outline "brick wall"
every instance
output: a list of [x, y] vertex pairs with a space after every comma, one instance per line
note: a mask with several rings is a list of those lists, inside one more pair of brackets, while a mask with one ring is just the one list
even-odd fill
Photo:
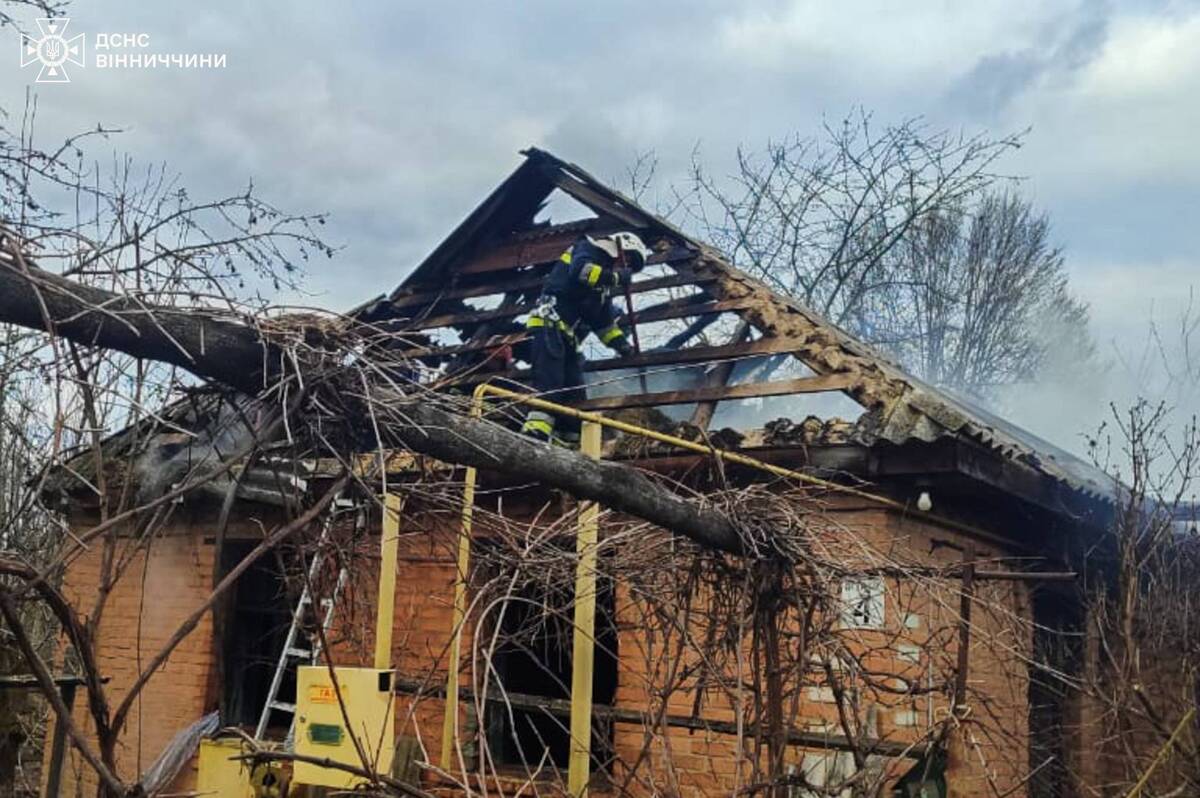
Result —
[[[154, 543], [148, 559], [139, 555], [115, 591], [101, 627], [100, 661], [115, 705], [136, 675], [136, 657], [148, 658], [179, 623], [206, 596], [211, 583], [213, 546], [204, 541], [206, 524], [193, 521]], [[986, 706], [977, 706], [969, 727], [977, 746], [958, 786], [966, 795], [1016, 789], [1025, 760], [1027, 712], [1023, 667], [1015, 655], [1028, 643], [1011, 632], [1011, 618], [1029, 615], [1021, 584], [1004, 582], [981, 587], [984, 611], [977, 611], [971, 658], [971, 687], [987, 696]], [[441, 688], [445, 683], [452, 614], [456, 521], [450, 513], [433, 520], [409, 516], [402, 524], [392, 652], [401, 678]], [[121, 743], [120, 768], [127, 775], [149, 764], [174, 733], [216, 705], [209, 685], [213, 670], [211, 618], [207, 617], [150, 683]], [[732, 736], [673, 727], [652, 738], [644, 762], [636, 775], [634, 793], [726, 794], [750, 772], [745, 759], [739, 765]], [[953, 626], [958, 601], [953, 586], [889, 584], [885, 618], [871, 662], [878, 670], [913, 668], [911, 646], [924, 646], [931, 631]], [[334, 661], [348, 665], [370, 665], [373, 647], [379, 540], [373, 536], [362, 543], [334, 631]], [[872, 508], [844, 504], [835, 508], [841, 525], [880, 546], [910, 552], [932, 565], [957, 563], [960, 554], [945, 549], [929, 554], [932, 538], [955, 539], [955, 534]], [[621, 657], [617, 705], [643, 712], [658, 674], [638, 655], [647, 645], [644, 628], [632, 618], [619, 623]], [[444, 700], [400, 694], [396, 703], [397, 734], [412, 739], [421, 757], [439, 763]], [[945, 713], [945, 700], [898, 696], [879, 703], [875, 710], [879, 733], [890, 739], [911, 740], [921, 736], [930, 715]], [[88, 607], [96, 589], [99, 549], [93, 549], [73, 563], [66, 576], [67, 591]], [[804, 693], [799, 717], [807, 729], [831, 728], [836, 716], [827, 691], [815, 680]], [[626, 762], [636, 761], [647, 739], [646, 730], [634, 724], [618, 724], [614, 735], [618, 754]], [[478, 726], [470, 701], [462, 701], [459, 716], [460, 740], [469, 759], [476, 753], [470, 741]], [[705, 695], [701, 716], [718, 720], [733, 720], [732, 702], [715, 691]], [[675, 694], [668, 711], [686, 716], [693, 713], [693, 695]], [[788, 755], [795, 767], [809, 767], [815, 754], [797, 749]], [[940, 641], [935, 655], [951, 659], [957, 654], [955, 641]], [[79, 764], [74, 754], [65, 774], [68, 794]], [[465, 655], [461, 664], [464, 686], [471, 683], [471, 664]], [[182, 791], [193, 784], [193, 771], [186, 769], [177, 787]], [[88, 794], [95, 779], [84, 776], [78, 784]], [[629, 603], [618, 588], [618, 615]], [[992, 548], [980, 546], [980, 558], [1001, 553]], [[84, 723], [86, 713], [79, 707], [75, 715]], [[627, 775], [618, 765], [617, 780]]]
[[[210, 593], [214, 546], [203, 543], [201, 527], [180, 524], [152, 543], [148, 557], [144, 552], [136, 555], [108, 598], [101, 620], [97, 646], [98, 664], [102, 675], [109, 678], [107, 690], [110, 707], [114, 710], [127, 693], [139, 671], [184, 620]], [[213, 661], [211, 616], [206, 616], [194, 632], [180, 644], [158, 673], [150, 680], [131, 710], [118, 749], [118, 772], [127, 779], [149, 766], [175, 734], [215, 707], [207, 694]], [[80, 609], [91, 609], [99, 586], [101, 547], [95, 544], [71, 563], [64, 577], [64, 593]], [[73, 748], [64, 763], [63, 795], [94, 794], [95, 777]], [[77, 694], [74, 717], [81, 726], [91, 729], [83, 690]], [[177, 785], [180, 790], [194, 786], [194, 772], [189, 768], [184, 770]]]
[[[456, 570], [457, 525], [436, 519], [422, 519], [418, 525], [409, 517], [401, 525], [397, 567], [391, 664], [395, 666], [398, 679], [428, 685], [429, 689], [444, 688], [447, 679], [448, 647], [453, 620], [453, 592]], [[357, 567], [349, 589], [339, 602], [339, 613], [332, 635], [341, 641], [334, 648], [333, 661], [346, 666], [369, 666], [373, 660], [378, 593], [379, 539], [373, 536], [362, 543], [356, 553]], [[414, 698], [410, 693], [397, 694], [395, 712], [397, 720], [396, 735], [416, 739], [430, 761], [439, 762], [444, 701], [434, 697]], [[469, 721], [464, 705], [460, 721], [464, 729]], [[468, 642], [472, 630], [463, 630]]]
[[[1018, 656], [1028, 652], [1027, 629], [1013, 619], [1028, 620], [1029, 611], [1023, 585], [1012, 581], [979, 585], [969, 666], [973, 713], [968, 723], [970, 757], [957, 778], [961, 794], [1023, 793], [1019, 786], [1027, 767], [1027, 687], [1024, 664]], [[451, 626], [450, 604], [453, 573], [453, 524], [410, 541], [399, 565], [394, 658], [404, 676], [441, 686], [445, 679], [445, 652]], [[735, 740], [731, 736], [675, 727], [648, 731], [635, 724], [616, 724], [615, 742], [619, 758], [627, 763], [643, 758], [633, 783], [635, 792], [677, 794], [727, 794], [739, 783]], [[865, 663], [878, 672], [912, 675], [926, 666], [931, 637], [938, 664], [947, 671], [957, 657], [958, 582], [909, 584], [892, 581], [888, 585], [884, 628], [862, 635], [874, 648]], [[839, 526], [881, 546], [910, 553], [913, 560], [932, 566], [957, 566], [961, 553], [944, 548], [930, 554], [932, 539], [963, 543], [956, 533], [872, 508], [844, 506], [837, 508]], [[617, 706], [644, 712], [665, 673], [646, 658], [645, 624], [629, 611], [628, 591], [618, 589], [620, 667]], [[886, 739], [905, 742], [920, 739], [933, 719], [944, 718], [948, 701], [941, 693], [937, 698], [882, 696], [873, 710], [878, 733]], [[398, 716], [406, 719], [401, 733], [419, 737], [432, 762], [439, 762], [443, 701], [423, 698], [414, 710], [410, 695], [398, 698]], [[799, 722], [807, 730], [838, 734], [836, 707], [827, 687], [814, 680], [804, 693]], [[701, 717], [714, 720], [733, 720], [733, 706], [726, 695], [714, 689], [706, 692]], [[695, 698], [692, 692], [675, 692], [667, 709], [671, 715], [692, 716]], [[467, 700], [460, 707], [460, 740], [469, 756], [474, 726]], [[797, 767], [812, 767], [815, 752], [796, 749], [788, 758]], [[975, 543], [978, 557], [985, 560], [1003, 553], [992, 546]], [[470, 684], [471, 666], [464, 655], [462, 684]], [[743, 759], [740, 785], [745, 786], [749, 768]], [[618, 782], [628, 774], [619, 764], [615, 772]], [[892, 771], [905, 770], [905, 763], [893, 763]]]
[[[966, 726], [970, 742], [967, 765], [959, 770], [956, 785], [961, 795], [1022, 794], [1019, 786], [1027, 770], [1028, 703], [1026, 670], [1018, 655], [1029, 651], [1028, 628], [1014, 619], [1029, 620], [1024, 587], [1016, 582], [980, 584], [974, 610], [969, 676], [971, 715]], [[958, 584], [944, 582], [915, 585], [888, 579], [883, 628], [854, 633], [853, 640], [869, 647], [862, 664], [878, 674], [918, 676], [934, 657], [937, 672], [949, 672], [957, 656]], [[617, 726], [617, 749], [624, 762], [635, 762], [646, 745], [650, 765], [638, 772], [644, 789], [683, 794], [726, 794], [748, 782], [755, 741], [747, 740], [739, 782], [734, 737], [677, 727], [655, 728], [652, 735], [634, 724]], [[884, 547], [903, 547], [929, 566], [954, 566], [962, 555], [945, 547], [929, 556], [932, 539], [965, 542], [952, 532], [874, 509], [841, 508], [837, 521], [842, 528]], [[644, 622], [631, 608], [627, 591], [622, 593], [620, 706], [642, 710], [659, 704], [654, 695], [671, 663], [645, 658]], [[949, 701], [941, 692], [933, 698], [880, 694], [870, 700], [876, 733], [886, 740], [907, 743], [922, 739], [932, 720], [944, 719]], [[830, 688], [818, 672], [805, 675], [795, 725], [804, 731], [841, 735], [836, 704]], [[735, 717], [728, 689], [709, 689], [704, 692], [702, 718], [727, 722]], [[672, 694], [666, 712], [690, 718], [695, 712], [695, 692], [686, 689]], [[809, 770], [825, 752], [794, 750], [787, 759], [795, 768]], [[976, 544], [978, 557], [985, 560], [1000, 553], [993, 547]], [[908, 765], [894, 761], [889, 769], [898, 776]], [[751, 655], [748, 643], [743, 649], [743, 661], [749, 664]], [[735, 673], [726, 672], [728, 684], [736, 684]]]

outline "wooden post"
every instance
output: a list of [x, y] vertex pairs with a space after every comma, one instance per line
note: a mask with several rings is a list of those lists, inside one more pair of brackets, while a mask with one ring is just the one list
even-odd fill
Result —
[[760, 613], [760, 618], [767, 692], [764, 708], [767, 721], [767, 739], [769, 760], [768, 777], [772, 785], [766, 794], [774, 798], [782, 798], [789, 794], [789, 788], [780, 783], [785, 774], [784, 766], [787, 744], [787, 737], [783, 722], [784, 703], [778, 622], [778, 606], [773, 595]]
[[964, 718], [962, 712], [966, 702], [969, 672], [969, 654], [972, 607], [975, 589], [976, 558], [973, 546], [968, 542], [964, 547], [962, 556], [963, 566], [960, 599], [960, 615], [957, 660], [957, 670], [951, 707], [952, 711], [960, 720], [958, 726], [947, 726], [949, 733], [945, 741], [947, 758], [945, 776], [950, 796], [967, 795], [966, 786], [969, 763], [969, 746], [961, 722]]
[[[459, 695], [459, 667], [461, 652], [462, 627], [465, 621], [467, 584], [469, 575], [473, 514], [478, 473], [476, 467], [468, 467], [464, 477], [463, 500], [460, 531], [457, 551], [450, 647], [448, 653], [448, 667], [441, 753], [441, 768], [449, 773], [453, 765], [457, 739]], [[474, 419], [482, 417], [484, 396], [488, 386], [485, 382], [474, 390], [470, 416]]]
[[[598, 526], [599, 507], [594, 501], [580, 506], [577, 539], [578, 562], [576, 571], [570, 726], [571, 742], [568, 773], [568, 792], [576, 798], [586, 797], [590, 773], [590, 752], [594, 663]], [[599, 459], [601, 448], [601, 426], [593, 422], [583, 422], [580, 452]]]
[[465, 475], [460, 533], [458, 543], [453, 601], [453, 611], [450, 644], [448, 654], [446, 697], [441, 750], [441, 768], [448, 772], [452, 769], [457, 738], [459, 691], [459, 669], [462, 629], [466, 612], [466, 594], [470, 563], [471, 539], [477, 477], [477, 469], [469, 466]]
[[[45, 794], [46, 798], [59, 798], [66, 750], [66, 724], [56, 719], [52, 741], [51, 754]], [[63, 703], [66, 708], [73, 711], [76, 691], [76, 681], [60, 681], [59, 688]]]
[[782, 586], [782, 573], [777, 563], [765, 562], [756, 568], [756, 634], [761, 651], [766, 683], [766, 696], [761, 702], [760, 720], [765, 717], [768, 757], [767, 778], [771, 785], [764, 794], [769, 798], [777, 798], [789, 794], [789, 788], [780, 782], [785, 775], [784, 762], [787, 746], [787, 735], [783, 720], [784, 705], [783, 676], [781, 664], [781, 645], [779, 631]]
[[968, 543], [963, 552], [963, 563], [960, 602], [960, 616], [956, 679], [954, 697], [954, 704], [956, 710], [965, 703], [968, 683], [970, 633], [972, 606], [974, 593], [975, 559], [973, 547]]
[[398, 555], [399, 520], [402, 507], [401, 496], [390, 493], [385, 496], [380, 548], [381, 556], [378, 591], [378, 599], [374, 662], [374, 667], [381, 670], [391, 668], [391, 662], [394, 616], [396, 571]]

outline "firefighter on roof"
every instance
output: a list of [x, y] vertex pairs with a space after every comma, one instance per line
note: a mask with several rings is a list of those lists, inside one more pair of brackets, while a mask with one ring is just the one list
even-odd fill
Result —
[[[568, 404], [586, 399], [580, 346], [589, 333], [595, 333], [601, 342], [623, 356], [632, 353], [632, 347], [625, 333], [616, 322], [617, 312], [610, 298], [613, 291], [624, 287], [644, 267], [650, 251], [638, 236], [627, 231], [601, 237], [581, 236], [560, 258], [547, 278], [537, 305], [527, 322], [532, 338], [532, 378], [534, 389], [551, 401]], [[552, 414], [534, 409], [528, 413], [523, 429], [525, 434], [569, 446], [577, 446], [580, 434], [580, 421], [574, 418], [557, 418]]]

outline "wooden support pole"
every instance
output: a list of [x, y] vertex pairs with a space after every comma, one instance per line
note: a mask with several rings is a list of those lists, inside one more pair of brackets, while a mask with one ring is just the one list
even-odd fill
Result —
[[954, 696], [954, 705], [956, 710], [965, 704], [968, 681], [970, 634], [976, 563], [973, 547], [968, 543], [963, 551], [962, 579], [961, 583], [959, 636], [957, 658], [957, 669]]
[[969, 673], [969, 651], [971, 636], [971, 619], [975, 585], [976, 555], [972, 545], [968, 542], [963, 549], [957, 665], [951, 711], [956, 718], [948, 719], [944, 739], [947, 758], [945, 776], [951, 796], [965, 796], [964, 786], [970, 779], [969, 747], [964, 722]]
[[451, 638], [448, 654], [446, 700], [442, 739], [441, 766], [443, 770], [451, 771], [457, 739], [459, 667], [461, 652], [461, 641], [466, 612], [466, 593], [470, 562], [471, 535], [477, 471], [473, 466], [466, 470], [464, 484], [461, 529], [458, 542], [455, 583], [454, 587]]
[[765, 718], [768, 758], [767, 777], [772, 786], [764, 794], [769, 798], [785, 798], [789, 789], [782, 783], [787, 743], [787, 736], [783, 719], [784, 703], [783, 673], [781, 664], [780, 617], [780, 601], [783, 587], [780, 566], [773, 561], [760, 564], [755, 576], [757, 585], [755, 620], [756, 625], [755, 636], [760, 648], [766, 684], [766, 694], [759, 707], [759, 718]]
[[[466, 595], [469, 573], [473, 515], [477, 477], [477, 468], [468, 466], [464, 479], [463, 498], [460, 533], [458, 541], [452, 615], [451, 637], [448, 654], [446, 695], [440, 763], [442, 769], [448, 772], [452, 770], [457, 740], [459, 693], [459, 666], [461, 654], [461, 642], [466, 613]], [[478, 418], [482, 412], [482, 393], [476, 390], [471, 411], [472, 417]]]
[[382, 670], [391, 668], [391, 661], [394, 618], [396, 572], [398, 553], [399, 522], [402, 505], [401, 496], [389, 492], [385, 497], [380, 547], [381, 552], [375, 644], [374, 668]]
[[[577, 539], [577, 564], [575, 591], [570, 728], [571, 739], [568, 775], [568, 792], [576, 798], [586, 797], [590, 773], [590, 753], [595, 642], [598, 525], [599, 507], [595, 502], [588, 502], [580, 506]], [[601, 426], [593, 422], [583, 422], [580, 452], [599, 459], [601, 451]]]
[[[60, 719], [56, 719], [52, 741], [52, 747], [48, 774], [46, 784], [45, 798], [59, 798], [60, 795], [67, 740], [66, 725]], [[73, 710], [77, 683], [73, 681], [59, 681], [59, 688], [63, 705], [69, 710]]]

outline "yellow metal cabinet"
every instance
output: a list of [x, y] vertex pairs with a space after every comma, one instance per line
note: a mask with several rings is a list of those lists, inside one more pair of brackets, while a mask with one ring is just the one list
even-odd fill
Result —
[[241, 740], [228, 738], [212, 740], [206, 739], [200, 741], [197, 790], [200, 794], [217, 798], [252, 798], [253, 794], [250, 778], [250, 769], [247, 762], [230, 758], [243, 753]]
[[[377, 773], [389, 774], [392, 762], [394, 743], [394, 721], [392, 693], [393, 671], [369, 668], [336, 668], [338, 685], [345, 708], [344, 715], [326, 665], [298, 667], [295, 749], [298, 754], [329, 760], [362, 768], [362, 760], [351, 736], [351, 731]], [[343, 788], [350, 788], [365, 781], [362, 777], [345, 771], [302, 762], [295, 762], [293, 780], [298, 783]]]

